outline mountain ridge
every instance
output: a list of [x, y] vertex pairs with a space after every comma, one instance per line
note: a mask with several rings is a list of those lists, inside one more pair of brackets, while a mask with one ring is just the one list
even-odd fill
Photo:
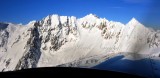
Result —
[[[134, 52], [148, 54], [146, 53], [151, 53], [155, 48], [159, 48], [160, 46], [160, 37], [159, 32], [153, 31], [152, 31], [143, 25], [134, 18], [131, 19], [126, 25], [119, 22], [109, 21], [105, 18], [101, 18], [93, 14], [86, 15], [86, 16], [81, 18], [77, 18], [73, 16], [60, 16], [56, 14], [52, 14], [54, 15], [49, 15], [41, 20], [39, 21], [32, 21], [29, 23], [25, 25], [15, 24], [9, 24], [8, 27], [0, 31], [0, 66], [1, 64], [0, 70], [3, 71], [10, 71], [31, 68], [56, 66], [67, 63], [84, 58], [99, 56], [98, 58], [102, 58], [103, 56], [108, 54], [113, 53], [117, 54], [121, 52]], [[93, 66], [98, 63], [94, 63], [96, 64], [90, 65], [87, 67]], [[144, 52], [148, 50], [150, 52]], [[95, 58], [90, 58], [93, 59]], [[86, 64], [85, 62], [84, 65]]]

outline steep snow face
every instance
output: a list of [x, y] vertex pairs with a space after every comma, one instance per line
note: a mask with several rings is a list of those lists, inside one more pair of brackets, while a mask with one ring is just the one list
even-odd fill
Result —
[[18, 26], [13, 25], [15, 24], [8, 23], [10, 24], [0, 23], [1, 27], [0, 25], [0, 51], [3, 52], [7, 52], [8, 46], [8, 44], [12, 41], [14, 41], [10, 39], [13, 37], [11, 36], [15, 34], [12, 34], [20, 27]]
[[[2, 70], [6, 69], [7, 72], [8, 69], [11, 70], [15, 69], [15, 64], [16, 66], [17, 62], [20, 58], [21, 56], [22, 58], [23, 50], [23, 45], [24, 47], [27, 39], [25, 39], [26, 34], [24, 34], [24, 32], [27, 27], [23, 27], [23, 26], [10, 23], [6, 25], [5, 29], [1, 30], [0, 33], [1, 37], [0, 35], [0, 40], [3, 40], [1, 41], [0, 54], [0, 63], [1, 65], [0, 70]], [[11, 66], [9, 69], [8, 66]]]
[[[3, 71], [16, 70], [29, 68], [42, 67], [55, 66], [72, 62], [80, 60], [85, 58], [92, 57], [98, 57], [98, 59], [109, 54], [114, 53], [116, 54], [120, 52], [126, 52], [147, 53], [151, 53], [159, 48], [160, 42], [160, 32], [152, 31], [140, 23], [134, 18], [127, 24], [125, 25], [119, 22], [109, 21], [104, 18], [100, 18], [93, 14], [88, 15], [79, 19], [73, 16], [66, 16], [50, 15], [40, 21], [32, 21], [24, 26], [12, 24], [11, 23], [7, 24], [0, 23], [0, 66], [1, 64], [0, 70]], [[93, 58], [89, 58], [91, 62]], [[102, 58], [103, 60], [106, 58]]]
[[[146, 44], [147, 46], [146, 42], [147, 44], [147, 39], [149, 35], [151, 32], [148, 28], [145, 27], [134, 18], [132, 18], [130, 22], [129, 20], [129, 24], [128, 22], [123, 30], [123, 34], [122, 32], [123, 35], [120, 42], [121, 42], [121, 44], [120, 48], [121, 48], [123, 52], [138, 52], [142, 49], [143, 49]], [[124, 45], [125, 44], [127, 45]]]

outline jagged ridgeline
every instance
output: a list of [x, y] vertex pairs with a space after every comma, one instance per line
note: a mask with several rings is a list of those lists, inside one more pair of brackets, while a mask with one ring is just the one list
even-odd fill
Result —
[[146, 53], [150, 53], [154, 50], [160, 48], [160, 32], [152, 30], [146, 27], [142, 24], [138, 22], [135, 18], [131, 19], [127, 24], [123, 24], [119, 22], [109, 21], [105, 18], [101, 18], [93, 14], [90, 14], [82, 18], [77, 18], [73, 16], [66, 16], [50, 15], [39, 21], [32, 21], [26, 25], [22, 25], [9, 23], [0, 23], [0, 71], [8, 71], [40, 67], [62, 66], [73, 67], [92, 67], [106, 60], [106, 59], [116, 55], [122, 52]]

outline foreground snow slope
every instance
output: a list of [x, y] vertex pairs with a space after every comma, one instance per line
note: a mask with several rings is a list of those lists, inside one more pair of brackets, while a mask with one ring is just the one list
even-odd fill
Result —
[[[150, 54], [154, 52], [160, 53], [156, 49], [160, 49], [160, 32], [151, 30], [140, 23], [134, 18], [132, 19], [125, 25], [119, 22], [109, 21], [104, 18], [100, 18], [93, 14], [88, 15], [79, 19], [73, 16], [66, 16], [50, 15], [40, 21], [32, 21], [28, 24], [24, 26], [10, 23], [8, 24], [0, 23], [0, 70], [3, 71], [17, 70], [22, 69], [39, 67], [58, 66], [60, 65], [65, 66], [64, 64], [72, 63], [79, 60], [85, 59], [91, 59], [98, 58], [102, 60], [94, 63], [96, 64], [84, 65], [87, 63], [83, 63], [82, 67], [85, 66], [90, 67], [95, 65], [103, 61], [103, 56], [112, 56], [118, 53], [123, 52], [131, 52], [143, 54]], [[89, 58], [93, 56], [95, 58]]]

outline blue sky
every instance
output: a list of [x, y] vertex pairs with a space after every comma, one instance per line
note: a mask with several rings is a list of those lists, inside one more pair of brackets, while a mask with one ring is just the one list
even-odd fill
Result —
[[40, 20], [50, 14], [54, 14], [70, 16], [75, 16], [79, 18], [91, 13], [95, 14], [100, 17], [105, 18], [109, 20], [117, 21], [121, 22], [125, 24], [133, 17], [134, 17], [139, 21], [145, 25], [148, 26], [155, 27], [159, 27], [160, 25], [160, 0], [0, 0], [0, 21], [3, 22], [9, 22], [26, 24], [30, 21], [35, 20]]

